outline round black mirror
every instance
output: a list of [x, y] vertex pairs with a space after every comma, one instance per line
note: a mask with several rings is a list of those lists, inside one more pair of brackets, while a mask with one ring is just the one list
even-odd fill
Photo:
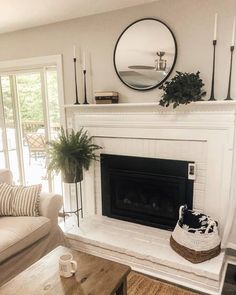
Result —
[[171, 30], [161, 21], [151, 18], [146, 18], [137, 21], [128, 26], [119, 37], [114, 50], [114, 64], [116, 72], [121, 81], [129, 87], [133, 89], [143, 91], [152, 89], [161, 85], [170, 75], [175, 65], [177, 54], [177, 46], [175, 38]]

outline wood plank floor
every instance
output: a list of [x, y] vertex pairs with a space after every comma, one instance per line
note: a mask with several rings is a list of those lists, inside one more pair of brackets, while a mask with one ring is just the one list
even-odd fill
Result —
[[200, 293], [195, 293], [191, 291], [183, 289], [179, 287], [169, 284], [153, 279], [141, 274], [131, 271], [131, 272], [128, 276], [128, 295], [197, 295]]

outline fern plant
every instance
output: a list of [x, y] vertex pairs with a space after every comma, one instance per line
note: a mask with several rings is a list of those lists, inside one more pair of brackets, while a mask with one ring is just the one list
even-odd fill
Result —
[[88, 137], [87, 131], [81, 129], [76, 133], [73, 129], [69, 134], [68, 130], [61, 129], [57, 139], [52, 141], [48, 143], [49, 147], [49, 160], [48, 171], [53, 171], [57, 174], [61, 171], [65, 182], [80, 182], [83, 178], [83, 169], [88, 170], [90, 166], [92, 160], [96, 160], [99, 158], [96, 154], [97, 149], [98, 150], [102, 148], [97, 145], [92, 143], [92, 137]]
[[202, 90], [202, 88], [204, 85], [202, 80], [200, 77], [200, 72], [194, 73], [183, 73], [177, 71], [175, 76], [169, 81], [165, 82], [161, 88], [164, 90], [164, 95], [163, 93], [162, 98], [159, 103], [163, 108], [164, 106], [168, 107], [173, 102], [173, 108], [175, 108], [181, 104], [187, 104], [194, 101], [198, 101], [202, 99], [206, 95], [206, 91]]

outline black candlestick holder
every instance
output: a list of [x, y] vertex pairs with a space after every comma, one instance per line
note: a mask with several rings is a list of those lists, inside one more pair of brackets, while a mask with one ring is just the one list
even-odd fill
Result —
[[87, 100], [87, 96], [86, 85], [86, 70], [83, 70], [84, 80], [84, 103], [82, 104], [89, 104]]
[[231, 51], [230, 60], [230, 67], [229, 76], [228, 89], [227, 96], [225, 100], [232, 100], [231, 95], [231, 82], [232, 70], [233, 58], [234, 46], [230, 46], [230, 53]]
[[76, 99], [74, 104], [76, 105], [81, 103], [79, 103], [78, 95], [77, 80], [77, 72], [76, 65], [77, 59], [75, 58], [73, 58], [74, 64], [74, 73], [75, 81], [75, 85]]
[[215, 58], [216, 48], [217, 40], [213, 40], [213, 63], [212, 78], [211, 88], [211, 92], [210, 96], [209, 101], [214, 101], [216, 100], [214, 94], [214, 89], [215, 73]]

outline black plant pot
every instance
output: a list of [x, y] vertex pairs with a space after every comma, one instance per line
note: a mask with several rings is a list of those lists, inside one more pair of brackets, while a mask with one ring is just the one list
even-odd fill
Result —
[[81, 167], [77, 169], [76, 173], [72, 172], [73, 173], [66, 173], [64, 172], [62, 173], [63, 177], [63, 182], [68, 183], [74, 183], [81, 182], [83, 179], [83, 172], [82, 167]]

